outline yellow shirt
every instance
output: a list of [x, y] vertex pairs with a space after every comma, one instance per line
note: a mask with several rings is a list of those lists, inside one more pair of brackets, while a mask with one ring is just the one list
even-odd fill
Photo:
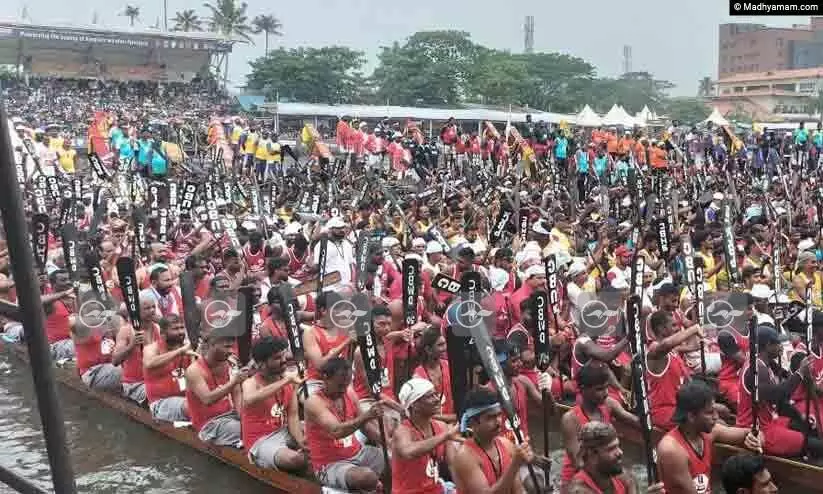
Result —
[[713, 255], [707, 255], [702, 252], [697, 253], [703, 260], [704, 282], [704, 286], [705, 290], [710, 291], [717, 291], [717, 276], [716, 274], [710, 277], [706, 277], [705, 274], [715, 269], [716, 263]]
[[73, 149], [60, 149], [56, 151], [58, 156], [58, 161], [62, 169], [67, 173], [75, 173], [75, 163], [76, 151]]
[[[814, 272], [813, 275], [814, 281], [812, 287], [812, 305], [819, 306], [823, 305], [823, 276], [818, 272]], [[805, 302], [805, 292], [798, 294], [796, 289], [792, 288], [790, 291], [789, 296], [790, 300]], [[803, 272], [795, 274], [795, 283], [798, 279], [804, 286], [808, 281], [808, 276]]]
[[231, 144], [233, 144], [237, 145], [239, 142], [240, 137], [243, 131], [243, 128], [239, 125], [235, 125], [232, 129], [231, 135], [230, 138]]
[[57, 137], [53, 138], [50, 138], [49, 143], [49, 149], [54, 151], [58, 151], [63, 149], [63, 147], [64, 139], [62, 138]]
[[251, 154], [255, 154], [257, 148], [258, 140], [259, 142], [259, 137], [257, 133], [249, 133], [246, 138], [244, 145], [244, 153], [248, 155]]
[[255, 158], [259, 160], [265, 161], [269, 161], [269, 156], [268, 147], [271, 143], [270, 139], [261, 139], [258, 143], [255, 153]]
[[270, 141], [270, 150], [268, 151], [269, 161], [277, 162], [281, 162], [281, 147], [279, 143]]

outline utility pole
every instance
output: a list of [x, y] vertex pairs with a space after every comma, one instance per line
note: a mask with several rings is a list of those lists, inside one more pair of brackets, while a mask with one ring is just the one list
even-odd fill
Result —
[[533, 53], [534, 47], [534, 16], [529, 15], [525, 17], [524, 30], [524, 53], [529, 54]]
[[[19, 303], [19, 311], [25, 332], [30, 364], [55, 492], [61, 494], [77, 494], [76, 485], [66, 440], [65, 425], [56, 387], [56, 382], [49, 344], [45, 332], [45, 318], [41, 297], [39, 280], [34, 271], [32, 246], [27, 233], [30, 228], [26, 221], [21, 194], [18, 187], [6, 187], [6, 193], [0, 195], [0, 213], [7, 240], [7, 246], [11, 260], [10, 266], [15, 282]], [[0, 183], [16, 184], [16, 168], [10, 137], [9, 119], [4, 103], [0, 100]]]

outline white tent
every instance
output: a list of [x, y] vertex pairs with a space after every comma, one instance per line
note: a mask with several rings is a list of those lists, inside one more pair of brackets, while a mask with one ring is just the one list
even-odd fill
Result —
[[602, 125], [602, 119], [593, 111], [589, 105], [585, 105], [585, 106], [577, 116], [575, 122], [577, 126], [588, 127], [597, 127]]
[[602, 119], [603, 125], [610, 126], [616, 126], [631, 127], [635, 125], [635, 119], [628, 114], [625, 109], [615, 104]]
[[634, 116], [635, 122], [636, 120], [636, 125], [641, 126], [646, 126], [647, 122], [655, 119], [653, 112], [650, 111], [647, 105], [644, 105], [643, 109]]
[[720, 126], [725, 126], [730, 124], [728, 120], [720, 113], [717, 107], [714, 107], [712, 112], [708, 118], [702, 122], [704, 123], [711, 122], [715, 125]]

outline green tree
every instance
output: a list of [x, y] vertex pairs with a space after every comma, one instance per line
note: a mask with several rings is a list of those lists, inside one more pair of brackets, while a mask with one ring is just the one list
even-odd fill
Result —
[[271, 15], [258, 15], [253, 19], [252, 24], [255, 34], [264, 33], [265, 37], [264, 51], [264, 55], [268, 56], [269, 46], [269, 35], [281, 36], [282, 23], [275, 17]]
[[188, 9], [176, 13], [173, 20], [174, 22], [173, 31], [180, 31], [189, 32], [192, 31], [202, 31], [202, 21], [193, 9]]
[[471, 41], [468, 33], [459, 31], [424, 31], [415, 33], [402, 45], [396, 42], [391, 47], [383, 47], [379, 57], [379, 64], [372, 76], [380, 98], [393, 104], [422, 105], [456, 105], [464, 99], [468, 82], [473, 72], [480, 49], [476, 44]]
[[518, 105], [522, 104], [524, 91], [524, 83], [528, 78], [528, 68], [522, 59], [517, 58], [508, 52], [482, 49], [479, 54], [468, 84], [466, 99], [484, 104], [491, 104], [502, 105], [513, 104]]
[[[216, 0], [215, 3], [205, 3], [204, 6], [210, 11], [211, 15], [209, 21], [211, 31], [216, 32], [224, 36], [228, 39], [233, 39], [237, 38], [253, 44], [251, 37], [252, 29], [248, 24], [247, 7], [247, 3], [243, 2], [237, 5], [234, 0]], [[228, 70], [229, 58], [227, 54], [224, 58], [223, 79], [225, 85], [228, 79]]]
[[272, 51], [267, 57], [263, 57], [251, 62], [251, 72], [247, 77], [247, 88], [264, 91], [268, 99], [274, 99], [276, 93], [282, 99], [307, 102], [330, 103], [350, 103], [358, 101], [363, 78], [360, 71], [365, 62], [364, 53], [344, 47], [333, 46], [320, 48], [300, 48], [287, 50], [283, 48]]
[[670, 119], [679, 121], [685, 124], [694, 124], [704, 120], [710, 115], [711, 109], [704, 102], [701, 98], [687, 97], [669, 98], [662, 107], [662, 113], [665, 113]]
[[140, 8], [131, 5], [127, 5], [124, 11], [121, 15], [128, 17], [130, 22], [130, 26], [134, 27], [134, 20], [139, 19], [140, 13]]

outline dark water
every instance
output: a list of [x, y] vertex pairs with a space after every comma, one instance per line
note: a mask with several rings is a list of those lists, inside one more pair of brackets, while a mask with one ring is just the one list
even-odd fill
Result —
[[[163, 493], [217, 493], [240, 492], [247, 494], [268, 493], [272, 490], [241, 472], [161, 436], [113, 411], [104, 408], [70, 390], [60, 387], [60, 397], [62, 402], [68, 441], [79, 491], [98, 494], [111, 493], [125, 494], [130, 493], [154, 494]], [[36, 482], [43, 488], [51, 489], [50, 475], [31, 376], [18, 360], [6, 355], [0, 355], [0, 460], [0, 464]], [[0, 493], [4, 494], [14, 492], [0, 483]]]

